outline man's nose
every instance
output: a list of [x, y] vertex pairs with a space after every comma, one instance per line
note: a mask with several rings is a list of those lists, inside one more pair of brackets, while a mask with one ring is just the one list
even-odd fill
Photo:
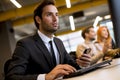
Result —
[[54, 15], [53, 16], [53, 21], [57, 21], [58, 16]]

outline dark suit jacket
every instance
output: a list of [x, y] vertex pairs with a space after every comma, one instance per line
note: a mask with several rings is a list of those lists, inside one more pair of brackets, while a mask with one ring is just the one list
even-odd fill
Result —
[[[54, 67], [52, 60], [52, 59], [48, 50], [42, 40], [39, 36], [38, 34], [33, 35], [35, 36], [31, 36], [21, 40], [17, 42], [16, 48], [12, 57], [12, 59], [8, 67], [6, 74], [6, 80], [36, 80], [38, 75], [40, 74], [49, 73]], [[54, 41], [56, 45], [60, 55], [60, 64], [69, 64], [77, 68], [79, 68], [78, 66], [71, 58], [67, 53], [61, 40], [57, 38], [54, 38]]]

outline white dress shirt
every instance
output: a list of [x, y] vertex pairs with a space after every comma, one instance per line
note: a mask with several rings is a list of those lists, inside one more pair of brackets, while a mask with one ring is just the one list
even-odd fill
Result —
[[[45, 35], [38, 30], [38, 34], [41, 38], [48, 50], [50, 53], [50, 46], [49, 41], [52, 41], [52, 43], [55, 55], [56, 60], [56, 64], [59, 64], [59, 60], [60, 62], [59, 57], [59, 53], [53, 39], [54, 39], [54, 34], [52, 38], [50, 38]], [[38, 74], [37, 80], [45, 80], [45, 74], [40, 74], [39, 76]], [[50, 54], [49, 52], [48, 54]]]

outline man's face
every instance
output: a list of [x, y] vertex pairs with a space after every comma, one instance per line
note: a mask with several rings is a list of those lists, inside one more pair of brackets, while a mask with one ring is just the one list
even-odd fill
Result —
[[95, 40], [96, 34], [94, 30], [94, 28], [90, 28], [89, 30], [88, 37], [91, 41]]
[[57, 31], [59, 27], [58, 23], [59, 21], [58, 16], [58, 12], [57, 8], [53, 5], [48, 5], [44, 7], [43, 10], [41, 22], [40, 26], [41, 24], [40, 29], [41, 30], [48, 33], [53, 33]]

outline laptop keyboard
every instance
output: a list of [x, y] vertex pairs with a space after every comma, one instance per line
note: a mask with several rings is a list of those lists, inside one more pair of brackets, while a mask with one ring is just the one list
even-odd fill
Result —
[[90, 71], [93, 70], [97, 69], [106, 64], [111, 64], [109, 63], [113, 60], [105, 60], [99, 63], [95, 64], [94, 64], [88, 67], [80, 69], [81, 70], [78, 70], [75, 72], [68, 75], [64, 76], [64, 78], [69, 78], [81, 75]]

